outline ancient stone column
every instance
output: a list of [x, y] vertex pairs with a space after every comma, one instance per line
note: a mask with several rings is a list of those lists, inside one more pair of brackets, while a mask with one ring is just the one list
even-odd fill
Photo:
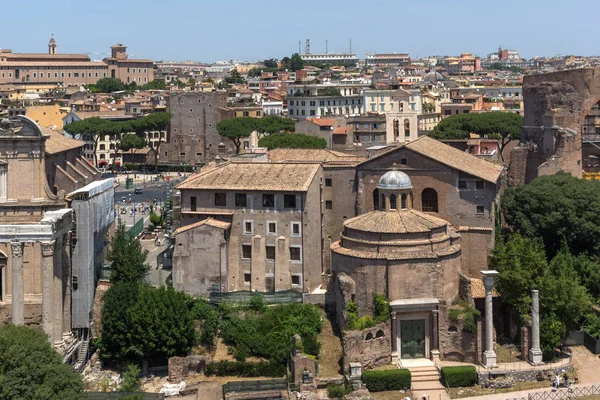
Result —
[[23, 266], [23, 243], [19, 242], [11, 242], [12, 262], [12, 323], [18, 325], [24, 324], [24, 289]]
[[438, 310], [432, 310], [432, 350], [438, 350], [439, 346], [439, 340], [438, 333], [439, 335], [438, 318]]
[[485, 346], [485, 350], [483, 356], [483, 364], [488, 368], [495, 367], [497, 358], [494, 350], [493, 333], [493, 298], [494, 276], [498, 275], [497, 271], [489, 270], [491, 271], [481, 271], [484, 276], [485, 296], [485, 337], [486, 341]]
[[53, 321], [54, 301], [53, 297], [54, 271], [54, 253], [55, 241], [50, 242], [41, 243], [42, 262], [42, 322], [44, 331], [48, 334], [53, 343]]
[[529, 351], [529, 360], [532, 364], [537, 365], [541, 364], [543, 355], [540, 347], [539, 306], [539, 290], [532, 290], [532, 345]]
[[63, 321], [64, 319], [63, 290], [64, 279], [63, 274], [63, 262], [65, 262], [60, 253], [62, 253], [60, 243], [58, 247], [59, 253], [53, 267], [53, 335], [54, 345], [59, 346], [63, 344]]
[[391, 336], [392, 352], [397, 352], [397, 340], [398, 342], [397, 333], [397, 323], [396, 312], [392, 312], [391, 315]]

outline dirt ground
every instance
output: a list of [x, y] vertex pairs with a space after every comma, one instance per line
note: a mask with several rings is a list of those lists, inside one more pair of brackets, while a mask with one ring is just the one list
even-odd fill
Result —
[[407, 398], [405, 397], [410, 397], [412, 400], [412, 394], [408, 391], [402, 391], [394, 390], [396, 391], [392, 391], [374, 392], [369, 394], [376, 400], [401, 400]]
[[573, 346], [571, 349], [573, 353], [574, 367], [576, 368], [578, 377], [578, 383], [585, 384], [600, 384], [600, 358], [590, 352], [583, 346]]
[[319, 376], [328, 378], [331, 377], [338, 377], [340, 374], [342, 363], [342, 346], [338, 328], [333, 318], [330, 319], [323, 313], [323, 328], [318, 339], [321, 344], [319, 359]]

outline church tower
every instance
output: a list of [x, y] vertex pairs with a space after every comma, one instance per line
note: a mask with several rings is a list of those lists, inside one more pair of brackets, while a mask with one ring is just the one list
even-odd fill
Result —
[[56, 54], [56, 42], [53, 36], [54, 35], [52, 35], [48, 45], [48, 54], [52, 54], [50, 55]]

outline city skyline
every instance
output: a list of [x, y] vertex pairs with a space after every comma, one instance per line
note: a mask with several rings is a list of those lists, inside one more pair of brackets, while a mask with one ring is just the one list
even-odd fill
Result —
[[[298, 51], [299, 40], [303, 53], [306, 39], [310, 37], [312, 53], [324, 53], [327, 39], [329, 52], [348, 52], [352, 39], [352, 51], [363, 59], [365, 52], [409, 53], [412, 58], [434, 55], [457, 55], [463, 52], [470, 52], [483, 58], [501, 46], [519, 51], [525, 58], [571, 54], [588, 56], [598, 54], [591, 41], [584, 40], [598, 32], [593, 16], [600, 10], [600, 4], [587, 0], [574, 0], [567, 4], [555, 0], [539, 1], [500, 0], [494, 4], [472, 0], [453, 2], [442, 0], [393, 2], [389, 0], [374, 0], [368, 3], [349, 0], [341, 9], [338, 5], [309, 0], [293, 7], [282, 5], [274, 9], [272, 0], [257, 0], [251, 3], [241, 0], [231, 0], [225, 8], [221, 2], [172, 0], [168, 10], [156, 0], [118, 2], [111, 0], [99, 3], [68, 1], [67, 7], [55, 8], [40, 0], [38, 9], [17, 1], [5, 5], [5, 15], [27, 15], [28, 35], [15, 34], [23, 30], [21, 18], [7, 18], [0, 31], [5, 39], [0, 46], [17, 52], [45, 52], [48, 39], [53, 33], [60, 53], [88, 53], [92, 59], [106, 58], [110, 46], [118, 42], [125, 44], [133, 57], [157, 60], [190, 60], [208, 62], [223, 60], [260, 60], [288, 56]], [[555, 21], [566, 28], [560, 30]], [[587, 9], [585, 13], [572, 10]]]

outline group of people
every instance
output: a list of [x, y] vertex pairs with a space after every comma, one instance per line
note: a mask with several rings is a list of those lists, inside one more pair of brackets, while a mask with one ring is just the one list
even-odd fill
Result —
[[554, 390], [560, 388], [561, 384], [561, 378], [563, 379], [564, 383], [564, 387], [567, 388], [571, 389], [573, 384], [573, 383], [570, 379], [568, 374], [564, 371], [561, 372], [563, 372], [562, 376], [559, 372], [555, 377], [555, 378], [553, 382], [553, 386]]

